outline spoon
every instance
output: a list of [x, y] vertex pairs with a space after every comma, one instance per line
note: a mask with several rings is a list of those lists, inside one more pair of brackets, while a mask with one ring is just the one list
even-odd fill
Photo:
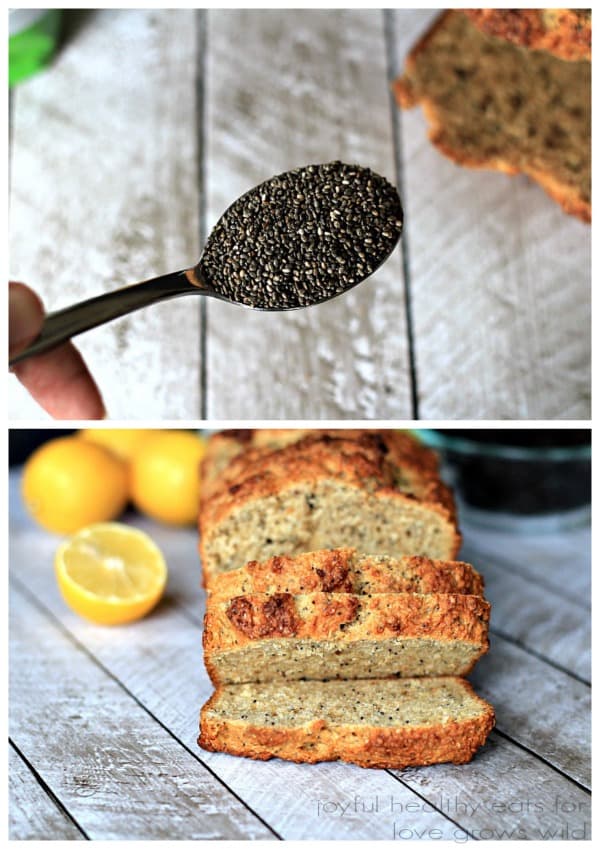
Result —
[[372, 274], [390, 255], [401, 235], [403, 214], [398, 192], [389, 182], [369, 169], [337, 162], [311, 165], [276, 176], [245, 193], [226, 210], [210, 234], [199, 262], [196, 266], [131, 285], [78, 303], [47, 315], [39, 335], [30, 345], [9, 360], [9, 366], [55, 347], [76, 335], [153, 303], [185, 295], [201, 295], [264, 311], [280, 311], [300, 308], [322, 303], [351, 289]]

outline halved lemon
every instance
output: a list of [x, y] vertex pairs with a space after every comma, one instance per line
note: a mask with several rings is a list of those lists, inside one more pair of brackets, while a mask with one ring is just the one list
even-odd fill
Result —
[[167, 569], [162, 553], [148, 535], [133, 527], [118, 523], [98, 523], [82, 529], [59, 547], [55, 557], [55, 570], [61, 594], [69, 607], [80, 615], [97, 624], [116, 625], [138, 620], [154, 608], [162, 596], [166, 585]]

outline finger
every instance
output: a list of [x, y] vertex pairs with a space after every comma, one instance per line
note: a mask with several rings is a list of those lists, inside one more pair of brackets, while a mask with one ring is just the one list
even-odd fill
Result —
[[54, 418], [67, 419], [103, 419], [106, 413], [99, 390], [78, 350], [70, 341], [53, 350], [21, 362], [14, 366], [12, 370], [34, 399]]
[[13, 356], [28, 345], [40, 332], [44, 318], [44, 311], [42, 303], [38, 296], [24, 284], [10, 282], [9, 287], [9, 357]]

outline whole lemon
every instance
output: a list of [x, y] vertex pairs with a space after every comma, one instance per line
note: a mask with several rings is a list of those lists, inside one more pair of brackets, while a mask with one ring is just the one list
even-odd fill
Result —
[[128, 474], [126, 464], [104, 448], [71, 435], [49, 441], [36, 450], [25, 463], [22, 480], [22, 494], [27, 510], [41, 526], [55, 533], [72, 533], [89, 524], [114, 519], [122, 513], [128, 500]]
[[138, 429], [92, 428], [79, 431], [80, 438], [93, 443], [101, 445], [111, 451], [123, 460], [131, 460], [132, 456], [139, 448], [148, 436], [154, 434], [156, 431], [149, 429]]
[[191, 432], [170, 430], [156, 432], [145, 439], [131, 460], [131, 497], [138, 510], [165, 523], [183, 525], [194, 523], [197, 519], [199, 496], [199, 464], [205, 452], [205, 443], [201, 437]]

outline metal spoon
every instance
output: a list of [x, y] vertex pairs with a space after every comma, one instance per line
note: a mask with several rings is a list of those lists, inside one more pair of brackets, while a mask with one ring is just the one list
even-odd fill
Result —
[[263, 183], [241, 196], [226, 210], [210, 234], [200, 260], [196, 266], [125, 287], [78, 303], [47, 315], [40, 334], [29, 346], [10, 359], [9, 366], [55, 347], [76, 335], [141, 308], [174, 297], [196, 294], [266, 311], [296, 309], [324, 302], [352, 288], [372, 274], [389, 256], [401, 235], [403, 212], [396, 189], [382, 177], [360, 166], [332, 162], [286, 172]]

